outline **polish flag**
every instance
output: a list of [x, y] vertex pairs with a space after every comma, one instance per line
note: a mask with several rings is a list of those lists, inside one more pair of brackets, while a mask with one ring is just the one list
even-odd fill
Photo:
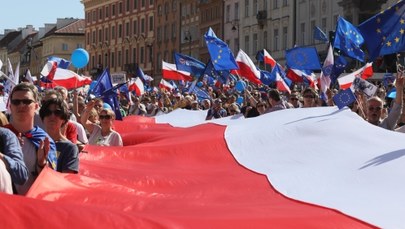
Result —
[[355, 78], [356, 77], [360, 77], [364, 79], [366, 79], [372, 76], [373, 75], [372, 64], [373, 63], [367, 63], [366, 65], [359, 69], [353, 72], [339, 78], [338, 77], [338, 81], [340, 88], [340, 89], [344, 90], [350, 88]]
[[272, 69], [277, 63], [273, 58], [268, 52], [265, 48], [264, 50], [264, 62], [267, 64], [271, 65]]
[[[0, 214], [14, 217], [3, 217], [1, 226], [5, 228], [15, 228], [17, 218], [19, 228], [28, 228], [34, 225], [39, 228], [69, 223], [69, 227], [76, 228], [100, 227], [107, 228], [125, 228], [129, 226], [137, 228], [266, 228], [272, 227], [277, 228], [402, 228], [405, 209], [405, 185], [402, 181], [405, 176], [405, 157], [401, 156], [405, 147], [402, 135], [370, 124], [348, 109], [339, 110], [335, 107], [317, 107], [309, 109], [287, 109], [245, 119], [234, 116], [205, 122], [206, 111], [193, 111], [178, 109], [168, 114], [150, 118], [138, 116], [128, 116], [122, 121], [114, 123], [115, 129], [123, 137], [124, 147], [115, 147], [86, 145], [85, 154], [80, 154], [80, 174], [59, 173], [48, 168], [44, 168], [25, 197], [0, 193], [0, 202], [4, 207], [0, 208]], [[380, 136], [363, 145], [365, 136]], [[291, 139], [301, 148], [291, 147]], [[36, 209], [28, 214], [26, 209]], [[54, 214], [48, 214], [51, 208]]]
[[41, 72], [41, 75], [45, 77], [49, 81], [53, 81], [57, 69], [58, 63], [54, 61], [48, 61], [43, 68]]
[[131, 83], [128, 89], [131, 91], [135, 91], [136, 95], [139, 96], [143, 95], [145, 92], [144, 85], [142, 81], [138, 76], [135, 80], [131, 79]]
[[237, 69], [232, 72], [237, 72], [237, 74], [249, 80], [249, 81], [259, 85], [261, 84], [260, 78], [261, 74], [259, 69], [257, 69], [257, 68], [249, 56], [241, 49], [240, 49], [236, 58], [237, 59], [235, 59], [239, 67], [238, 71]]
[[168, 91], [172, 91], [174, 88], [174, 86], [165, 80], [163, 79], [162, 78], [159, 84], [159, 88], [164, 89]]
[[182, 70], [177, 70], [177, 68], [175, 64], [168, 63], [164, 61], [162, 61], [162, 74], [164, 79], [178, 80], [191, 81], [192, 81], [192, 78], [189, 72], [181, 71]]
[[285, 91], [289, 93], [290, 95], [291, 93], [291, 91], [289, 87], [281, 76], [279, 72], [277, 70], [276, 75], [276, 86], [279, 91]]
[[53, 79], [51, 82], [41, 82], [41, 86], [44, 87], [53, 88], [56, 86], [62, 86], [68, 89], [69, 90], [74, 89], [85, 86], [86, 85], [90, 85], [92, 81], [93, 80], [89, 77], [84, 77], [79, 75], [74, 72], [67, 69], [57, 68], [56, 69]]

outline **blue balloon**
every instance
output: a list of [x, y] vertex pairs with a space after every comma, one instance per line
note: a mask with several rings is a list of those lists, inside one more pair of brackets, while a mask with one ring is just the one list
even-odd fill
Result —
[[244, 101], [243, 97], [238, 97], [236, 101], [237, 104], [242, 105], [243, 101]]
[[235, 85], [235, 89], [239, 92], [243, 92], [245, 90], [246, 84], [244, 81], [240, 80], [238, 81], [237, 81]]
[[197, 84], [197, 87], [201, 87], [200, 88], [203, 86], [203, 82], [199, 81]]
[[84, 67], [88, 64], [89, 60], [89, 56], [88, 52], [85, 49], [79, 48], [75, 50], [74, 50], [71, 56], [71, 60], [73, 65], [77, 68], [82, 68]]

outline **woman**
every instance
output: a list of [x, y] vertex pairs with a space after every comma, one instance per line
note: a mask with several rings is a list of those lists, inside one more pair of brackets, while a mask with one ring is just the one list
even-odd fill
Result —
[[88, 120], [90, 110], [94, 108], [95, 102], [92, 101], [88, 103], [86, 108], [81, 118], [82, 123], [87, 130], [90, 134], [89, 139], [89, 145], [114, 146], [123, 146], [123, 143], [120, 134], [112, 129], [113, 122], [115, 118], [115, 113], [110, 109], [102, 109], [99, 113], [99, 125], [95, 124]]
[[43, 122], [45, 129], [48, 134], [54, 141], [56, 145], [57, 165], [57, 171], [64, 173], [78, 173], [79, 169], [78, 147], [66, 138], [63, 133], [63, 126], [67, 124], [70, 116], [70, 113], [66, 103], [62, 99], [58, 97], [49, 99], [44, 102], [39, 112], [40, 117]]

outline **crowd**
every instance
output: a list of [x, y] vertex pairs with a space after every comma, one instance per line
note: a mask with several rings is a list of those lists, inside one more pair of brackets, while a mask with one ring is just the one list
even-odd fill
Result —
[[[15, 86], [9, 96], [10, 106], [10, 115], [0, 112], [0, 191], [22, 195], [26, 194], [38, 175], [46, 166], [62, 173], [79, 173], [79, 155], [86, 144], [104, 146], [123, 146], [123, 142], [119, 133], [115, 131], [113, 125], [116, 115], [109, 105], [99, 98], [90, 99], [85, 93], [74, 90], [70, 93], [66, 88], [58, 86], [40, 93], [35, 85], [24, 82]], [[295, 86], [290, 93], [281, 93], [276, 89], [261, 85], [247, 84], [243, 91], [238, 90], [232, 82], [229, 86], [219, 88], [203, 84], [199, 86], [208, 93], [208, 97], [202, 98], [196, 93], [191, 93], [180, 88], [174, 91], [160, 90], [151, 90], [141, 96], [129, 95], [121, 92], [117, 94], [120, 102], [121, 116], [137, 115], [151, 117], [168, 113], [176, 109], [199, 110], [206, 110], [206, 120], [216, 119], [236, 115], [252, 118], [260, 115], [285, 109], [296, 109], [320, 106], [334, 106], [333, 97], [339, 91], [335, 89], [327, 89], [327, 99], [322, 99], [317, 90], [310, 87], [302, 88]], [[357, 99], [349, 108], [372, 124], [390, 130], [405, 132], [405, 115], [403, 103], [403, 97], [404, 77], [398, 73], [395, 83], [397, 92], [394, 99], [388, 98], [386, 88], [380, 84], [376, 95], [369, 98], [360, 92], [356, 92]]]

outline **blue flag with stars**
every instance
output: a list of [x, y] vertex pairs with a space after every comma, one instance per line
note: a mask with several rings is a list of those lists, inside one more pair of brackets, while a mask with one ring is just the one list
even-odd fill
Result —
[[205, 69], [205, 64], [198, 60], [190, 56], [175, 52], [174, 56], [177, 69], [180, 70], [188, 72], [195, 76], [196, 78], [200, 78], [203, 74]]
[[286, 60], [288, 68], [302, 70], [316, 70], [321, 69], [319, 58], [317, 51], [315, 47], [296, 47], [285, 51], [287, 52], [286, 53]]
[[400, 1], [391, 7], [386, 10], [379, 13], [370, 18], [366, 21], [359, 25], [359, 29], [363, 36], [366, 44], [370, 59], [374, 61], [377, 57], [398, 52], [405, 50], [405, 40], [404, 36], [405, 30], [405, 1]]
[[317, 26], [315, 26], [314, 29], [314, 33], [313, 35], [315, 40], [324, 41], [322, 42], [327, 42], [329, 41], [325, 33], [326, 32], [324, 32]]
[[219, 71], [222, 70], [228, 70], [239, 69], [239, 68], [236, 62], [233, 54], [228, 45], [220, 39], [213, 35], [216, 35], [212, 33], [206, 33], [204, 36], [210, 56], [215, 69]]
[[335, 38], [333, 47], [341, 50], [342, 53], [347, 56], [358, 60], [364, 62], [365, 55], [363, 51], [360, 47], [364, 43], [364, 39], [358, 28], [353, 25], [340, 16], [336, 27]]
[[337, 93], [333, 98], [334, 103], [337, 105], [339, 109], [341, 109], [352, 104], [355, 100], [356, 102], [356, 98], [354, 94], [350, 88], [344, 90], [342, 90]]

